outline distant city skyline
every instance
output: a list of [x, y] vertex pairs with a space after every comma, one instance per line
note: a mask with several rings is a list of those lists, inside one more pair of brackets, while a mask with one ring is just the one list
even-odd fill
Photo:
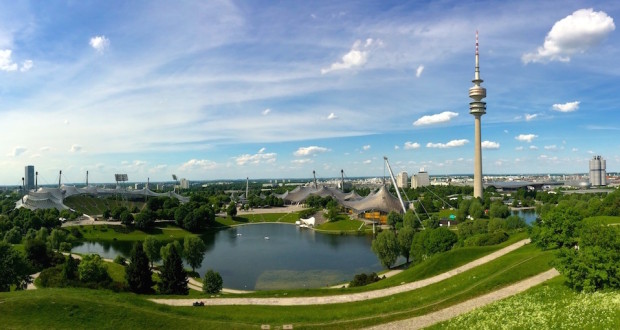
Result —
[[113, 182], [113, 173], [127, 173], [133, 182], [171, 181], [172, 172], [191, 181], [224, 179], [312, 177], [338, 177], [342, 168], [348, 177], [383, 176], [383, 156], [387, 156], [395, 172], [415, 173], [422, 166], [432, 175], [473, 173], [473, 123], [468, 107], [474, 60], [473, 40], [476, 29], [480, 34], [480, 67], [489, 96], [482, 126], [483, 175], [507, 173], [588, 173], [589, 160], [596, 154], [606, 158], [607, 173], [620, 170], [620, 78], [620, 41], [614, 20], [620, 16], [620, 3], [589, 1], [521, 1], [517, 2], [423, 1], [338, 1], [259, 3], [249, 1], [171, 2], [49, 2], [0, 3], [0, 164], [0, 185], [20, 185], [26, 165], [35, 165], [40, 184], [55, 184], [60, 169], [66, 182], [83, 182], [88, 169], [90, 182]]

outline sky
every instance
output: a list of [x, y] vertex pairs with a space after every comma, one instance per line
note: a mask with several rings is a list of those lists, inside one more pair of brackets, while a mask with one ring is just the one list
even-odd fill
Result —
[[61, 169], [64, 182], [84, 182], [88, 170], [90, 182], [112, 182], [114, 173], [127, 173], [130, 181], [169, 181], [173, 175], [191, 180], [289, 178], [328, 177], [339, 177], [341, 168], [347, 177], [385, 175], [383, 156], [388, 157], [394, 171], [414, 173], [423, 168], [433, 175], [473, 173], [474, 117], [469, 112], [468, 91], [474, 78], [476, 30], [479, 34], [480, 71], [487, 94], [487, 112], [482, 118], [483, 174], [586, 173], [589, 159], [598, 154], [607, 160], [607, 172], [620, 171], [620, 37], [615, 25], [620, 15], [620, 2], [606, 1], [208, 1], [0, 1], [0, 184], [19, 185], [26, 165], [35, 165], [41, 185], [56, 183]]

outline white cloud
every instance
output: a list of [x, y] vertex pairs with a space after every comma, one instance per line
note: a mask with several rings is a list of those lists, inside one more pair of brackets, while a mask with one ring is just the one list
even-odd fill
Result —
[[515, 150], [520, 151], [521, 151], [525, 148], [523, 146], [519, 146], [515, 148]]
[[370, 149], [371, 149], [371, 145], [365, 145], [361, 148], [365, 151], [366, 151]]
[[27, 148], [22, 146], [17, 146], [13, 148], [13, 149], [9, 154], [9, 156], [16, 157], [22, 154], [27, 151]]
[[433, 115], [427, 115], [420, 118], [413, 123], [414, 126], [417, 126], [428, 125], [447, 122], [451, 120], [453, 118], [458, 116], [458, 113], [447, 111], [441, 113]]
[[572, 152], [577, 152], [578, 150], [578, 148], [572, 148]]
[[69, 151], [73, 153], [76, 153], [81, 151], [82, 150], [82, 146], [77, 144], [73, 144], [70, 149]]
[[416, 70], [416, 76], [418, 79], [421, 75], [424, 69], [424, 66], [423, 65], [419, 65]]
[[90, 46], [100, 53], [104, 52], [109, 46], [110, 42], [109, 39], [102, 35], [100, 36], [96, 36], [91, 38], [89, 42]]
[[447, 143], [430, 143], [432, 142], [427, 143], [426, 147], [429, 148], [448, 148], [459, 147], [463, 146], [467, 143], [470, 142], [466, 139], [460, 139], [458, 140], [454, 140], [450, 141]]
[[394, 148], [394, 150], [398, 150], [401, 148], [397, 145], [395, 145]]
[[329, 149], [323, 147], [315, 146], [311, 146], [307, 147], [302, 147], [298, 148], [298, 150], [294, 152], [294, 155], [298, 157], [314, 155], [314, 154], [323, 153], [329, 151]]
[[555, 145], [548, 145], [543, 147], [545, 148], [543, 149], [548, 150], [557, 150], [557, 146]]
[[277, 158], [277, 153], [264, 153], [265, 148], [261, 148], [256, 154], [245, 154], [235, 157], [235, 161], [238, 165], [242, 166], [249, 163], [251, 164], [270, 163], [274, 163]]
[[573, 102], [569, 102], [562, 104], [553, 104], [552, 109], [556, 111], [563, 112], [571, 112], [576, 111], [579, 107], [580, 101], [575, 101]]
[[409, 141], [405, 142], [404, 147], [405, 150], [413, 150], [418, 149], [420, 148], [420, 144], [416, 142], [412, 142]]
[[533, 145], [529, 146], [529, 149], [532, 150], [537, 150], [540, 148], [536, 147], [538, 146]]
[[515, 139], [519, 141], [531, 143], [533, 140], [534, 139], [538, 137], [538, 135], [532, 134], [521, 134], [515, 137]]
[[557, 60], [564, 62], [570, 61], [570, 57], [577, 53], [583, 53], [589, 49], [600, 44], [605, 37], [615, 29], [615, 25], [612, 18], [602, 11], [596, 12], [591, 9], [581, 9], [576, 11], [570, 15], [556, 22], [548, 33], [542, 46], [538, 47], [537, 52], [523, 54], [522, 59], [523, 63], [538, 62], [545, 62]]
[[22, 72], [26, 72], [30, 70], [33, 66], [34, 65], [32, 60], [27, 60], [23, 62], [21, 67], [20, 70]]
[[264, 153], [266, 150], [266, 148], [264, 147], [262, 148], [258, 151], [259, 155], [260, 153]]
[[510, 132], [508, 130], [504, 130], [504, 133], [508, 134]]
[[262, 115], [265, 116], [269, 114], [269, 112], [270, 114], [272, 110], [269, 108], [266, 109], [262, 111]]
[[365, 160], [364, 159], [363, 164], [368, 164], [372, 163], [372, 160]]
[[339, 118], [334, 114], [336, 113], [331, 112], [333, 113], [330, 113], [327, 117], [328, 120], [332, 120], [337, 119]]
[[[217, 164], [214, 162], [209, 160], [203, 159], [190, 159], [190, 160], [182, 164], [180, 167], [181, 170], [211, 170], [216, 168]], [[158, 169], [162, 169], [166, 167], [166, 165], [158, 165], [157, 167]]]
[[304, 164], [311, 163], [313, 162], [312, 159], [305, 158], [303, 159], [295, 159], [290, 162], [301, 165]]
[[51, 147], [47, 146], [44, 146], [39, 149], [42, 152], [46, 152], [51, 150]]
[[361, 40], [357, 40], [353, 45], [350, 51], [344, 55], [342, 57], [341, 61], [333, 63], [329, 68], [325, 68], [321, 69], [321, 73], [324, 74], [334, 71], [340, 70], [344, 70], [362, 66], [367, 62], [369, 51], [375, 44], [379, 46], [383, 43], [379, 40], [375, 40], [368, 38], [363, 45]]
[[537, 116], [538, 118], [538, 114], [525, 114], [525, 119], [526, 121], [530, 121], [536, 118]]
[[18, 65], [12, 61], [11, 57], [12, 53], [12, 50], [8, 49], [4, 49], [6, 50], [0, 50], [0, 70], [5, 71], [14, 71], [18, 69]]
[[482, 141], [481, 143], [481, 147], [484, 149], [498, 149], [500, 148], [500, 144], [498, 142], [488, 141]]

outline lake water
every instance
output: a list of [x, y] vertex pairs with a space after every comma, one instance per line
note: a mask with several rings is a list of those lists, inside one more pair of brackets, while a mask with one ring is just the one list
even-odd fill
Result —
[[532, 225], [538, 216], [538, 215], [534, 209], [521, 209], [519, 210], [511, 211], [511, 215], [516, 215], [524, 219], [527, 224]]
[[[287, 224], [254, 224], [236, 227], [211, 233], [203, 236], [207, 249], [202, 265], [197, 271], [202, 277], [208, 269], [220, 272], [226, 288], [246, 290], [254, 290], [325, 287], [350, 281], [355, 274], [375, 272], [382, 270], [379, 260], [370, 249], [372, 236], [345, 236], [325, 234]], [[86, 242], [73, 248], [74, 253], [96, 253], [105, 258], [113, 259], [119, 254], [128, 258], [131, 250], [132, 242]]]

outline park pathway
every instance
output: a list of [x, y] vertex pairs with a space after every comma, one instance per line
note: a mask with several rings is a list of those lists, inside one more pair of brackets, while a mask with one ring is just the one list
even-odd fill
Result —
[[[379, 290], [330, 296], [314, 297], [284, 297], [262, 298], [228, 298], [200, 299], [206, 306], [223, 305], [262, 305], [285, 306], [313, 305], [347, 303], [374, 299], [393, 295], [418, 289], [447, 279], [453, 276], [494, 260], [527, 244], [530, 243], [530, 239], [524, 239], [488, 255], [456, 268], [444, 273], [425, 279]], [[152, 301], [161, 304], [176, 306], [191, 306], [198, 299], [150, 299]]]
[[419, 329], [430, 326], [436, 323], [442, 322], [494, 302], [522, 292], [530, 288], [546, 281], [560, 274], [555, 268], [526, 279], [522, 281], [475, 298], [463, 302], [432, 313], [408, 319], [378, 325], [367, 329], [395, 330], [406, 329], [410, 330]]

